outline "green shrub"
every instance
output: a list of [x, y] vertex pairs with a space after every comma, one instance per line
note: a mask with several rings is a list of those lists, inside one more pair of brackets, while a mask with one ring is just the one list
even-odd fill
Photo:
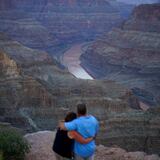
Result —
[[30, 147], [26, 140], [23, 137], [20, 133], [15, 130], [11, 129], [1, 129], [0, 132], [0, 146], [1, 156], [2, 158], [0, 160], [2, 159], [5, 160], [24, 160], [25, 155], [28, 151], [29, 152]]
[[0, 153], [0, 160], [3, 160], [3, 154], [1, 150]]

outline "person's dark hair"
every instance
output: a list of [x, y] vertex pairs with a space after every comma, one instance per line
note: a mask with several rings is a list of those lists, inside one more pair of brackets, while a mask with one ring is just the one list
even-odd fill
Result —
[[68, 112], [65, 118], [65, 122], [69, 122], [77, 118], [77, 117], [76, 113], [72, 112]]
[[77, 113], [80, 115], [85, 115], [87, 113], [87, 109], [85, 104], [83, 102], [82, 104], [78, 104], [77, 107]]

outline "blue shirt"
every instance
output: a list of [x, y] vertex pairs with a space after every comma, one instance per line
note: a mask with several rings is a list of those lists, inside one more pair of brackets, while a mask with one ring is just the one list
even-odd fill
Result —
[[[65, 125], [66, 129], [70, 131], [70, 130], [74, 130], [78, 132], [85, 138], [94, 137], [97, 133], [99, 129], [99, 125], [98, 122], [95, 117], [91, 116], [92, 115], [88, 115], [86, 116], [82, 116], [70, 122], [66, 122]], [[74, 149], [74, 153], [82, 157], [87, 157], [92, 156], [95, 151], [96, 145], [94, 140], [86, 144], [82, 144], [76, 141], [75, 142]]]

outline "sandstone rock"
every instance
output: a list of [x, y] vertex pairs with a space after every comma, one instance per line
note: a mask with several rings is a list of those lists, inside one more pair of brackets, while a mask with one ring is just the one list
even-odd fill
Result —
[[159, 160], [160, 158], [159, 159], [158, 155], [149, 155], [144, 157], [146, 158], [143, 160]]
[[133, 159], [138, 160], [144, 160], [144, 158], [146, 154], [142, 152], [132, 152], [134, 153], [130, 152], [128, 153], [124, 156], [124, 159], [127, 160]]
[[25, 137], [28, 141], [31, 146], [31, 149], [29, 154], [27, 154], [25, 160], [56, 160], [56, 159], [55, 155], [52, 149], [53, 141], [54, 141], [55, 133], [50, 131], [45, 131], [43, 132], [39, 132], [31, 134], [25, 135]]
[[19, 76], [20, 72], [20, 70], [17, 65], [14, 61], [15, 60], [10, 59], [6, 54], [2, 53], [0, 53], [0, 58], [1, 72], [0, 70], [1, 75], [5, 75], [7, 77], [9, 76], [11, 78], [15, 78]]
[[157, 155], [146, 155], [146, 153], [142, 152], [126, 152], [125, 150], [118, 147], [110, 147], [110, 148], [102, 146], [103, 145], [99, 145], [98, 147], [97, 145], [97, 150], [95, 155], [95, 159], [98, 160], [114, 160], [112, 159], [117, 160], [145, 160], [147, 158], [151, 160], [152, 160], [152, 156], [154, 158], [156, 158], [160, 159]]
[[[54, 141], [55, 132], [47, 131], [42, 131], [44, 132], [39, 132], [25, 135], [25, 138], [29, 141], [31, 145], [31, 149], [30, 153], [26, 155], [26, 159], [24, 160], [47, 160], [45, 159], [51, 160], [55, 160], [55, 156], [53, 151], [52, 150], [53, 141]], [[109, 148], [102, 145], [98, 145], [96, 150], [95, 157], [96, 160], [159, 160], [160, 158], [156, 155], [146, 155], [146, 153], [142, 152], [126, 152], [125, 150], [118, 147], [113, 147]]]

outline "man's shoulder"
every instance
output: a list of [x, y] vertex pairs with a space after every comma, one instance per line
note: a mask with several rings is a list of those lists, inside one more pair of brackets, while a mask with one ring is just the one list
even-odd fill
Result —
[[98, 121], [96, 117], [92, 115], [89, 115], [90, 118], [95, 121]]
[[98, 122], [98, 120], [96, 119], [97, 118], [92, 115], [88, 115], [86, 116], [79, 117], [73, 121], [76, 121], [74, 122], [80, 123], [78, 122], [89, 121], [87, 120], [91, 121], [95, 121]]

